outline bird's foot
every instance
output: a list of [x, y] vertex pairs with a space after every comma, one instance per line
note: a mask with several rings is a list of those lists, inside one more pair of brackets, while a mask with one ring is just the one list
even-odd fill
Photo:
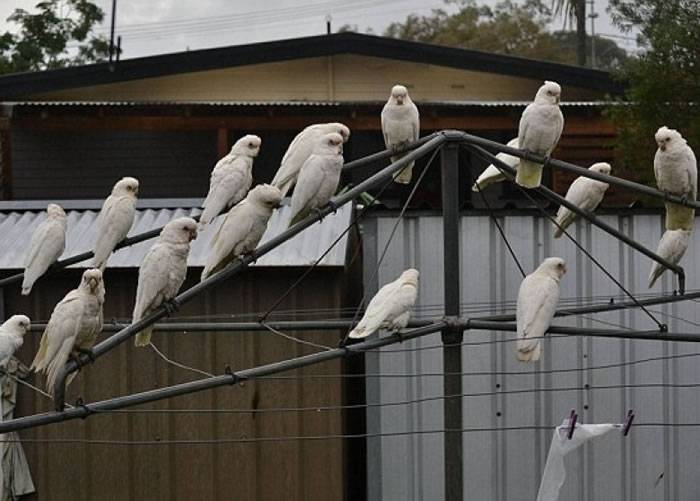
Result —
[[334, 215], [337, 211], [339, 207], [334, 201], [330, 200], [327, 205], [331, 210], [331, 211]]
[[688, 201], [688, 197], [687, 194], [683, 194], [680, 198], [680, 200], [681, 204], [686, 205], [687, 205]]
[[311, 212], [315, 214], [319, 219], [317, 220], [321, 221], [325, 218], [326, 214], [325, 215], [321, 208], [313, 208], [315, 209], [311, 209]]
[[92, 349], [80, 348], [76, 348], [76, 351], [87, 356], [88, 357], [90, 361], [94, 363], [96, 359], [95, 355]]
[[163, 303], [163, 306], [166, 311], [168, 316], [172, 316], [179, 311], [180, 307], [180, 305], [178, 301], [174, 298], [171, 299]]

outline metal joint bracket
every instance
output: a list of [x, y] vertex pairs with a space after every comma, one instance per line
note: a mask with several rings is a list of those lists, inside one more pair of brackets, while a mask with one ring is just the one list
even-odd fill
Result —
[[225, 370], [224, 369], [225, 374], [231, 377], [231, 382], [228, 384], [233, 385], [234, 385], [241, 381], [241, 379], [232, 369], [230, 365], [226, 365]]
[[81, 416], [81, 419], [85, 419], [89, 417], [91, 415], [96, 413], [86, 405], [81, 397], [77, 398], [74, 405], [78, 408], [82, 408], [85, 414]]

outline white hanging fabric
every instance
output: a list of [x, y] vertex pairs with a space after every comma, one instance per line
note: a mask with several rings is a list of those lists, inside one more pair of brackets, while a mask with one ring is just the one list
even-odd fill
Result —
[[569, 420], [565, 419], [561, 426], [555, 428], [538, 494], [537, 501], [557, 501], [559, 497], [559, 492], [566, 478], [566, 472], [563, 457], [593, 438], [601, 436], [620, 426], [615, 424], [576, 424], [573, 436], [569, 441], [567, 437], [569, 426]]

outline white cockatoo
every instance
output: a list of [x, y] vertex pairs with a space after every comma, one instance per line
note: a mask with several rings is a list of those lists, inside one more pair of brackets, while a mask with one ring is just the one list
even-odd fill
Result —
[[[691, 232], [684, 230], [666, 230], [663, 235], [656, 250], [656, 254], [674, 265], [678, 264], [687, 250], [690, 240]], [[668, 269], [657, 262], [654, 262], [649, 277], [649, 288], [653, 287], [658, 278]]]
[[[655, 139], [658, 146], [654, 160], [654, 172], [659, 190], [669, 194], [681, 197], [695, 202], [697, 193], [697, 161], [692, 149], [687, 145], [686, 141], [678, 131], [663, 126], [655, 133]], [[682, 229], [688, 231], [693, 229], [695, 212], [693, 208], [666, 202], [666, 230], [673, 230]]]
[[[72, 355], [76, 356], [91, 349], [103, 325], [103, 308], [105, 292], [101, 271], [95, 268], [86, 270], [82, 276], [81, 282], [77, 289], [72, 290], [55, 306], [41, 339], [39, 349], [32, 364], [32, 369], [38, 372], [43, 372], [46, 376], [46, 388], [49, 393], [53, 393], [54, 386], [58, 373]], [[71, 382], [74, 372], [66, 383]]]
[[[139, 269], [138, 283], [135, 303], [132, 319], [133, 324], [175, 297], [186, 277], [190, 243], [197, 235], [197, 223], [190, 217], [181, 217], [171, 221], [165, 225], [158, 239], [149, 250], [143, 260]], [[153, 327], [147, 327], [135, 336], [135, 346], [147, 346], [150, 342]]]
[[556, 257], [551, 257], [545, 259], [536, 270], [524, 278], [519, 289], [516, 311], [517, 335], [517, 358], [521, 361], [531, 362], [538, 361], [541, 355], [541, 339], [548, 329], [558, 304], [560, 292], [560, 280], [567, 270], [563, 259]]
[[250, 191], [245, 199], [231, 209], [227, 214], [222, 224], [212, 240], [205, 267], [202, 273], [202, 280], [220, 270], [236, 258], [252, 251], [256, 248], [266, 229], [274, 208], [279, 206], [282, 196], [278, 188], [266, 184], [256, 186]]
[[[412, 142], [418, 140], [420, 132], [420, 122], [419, 111], [411, 99], [405, 86], [401, 85], [396, 85], [392, 88], [390, 96], [383, 108], [381, 114], [381, 125], [384, 139], [387, 149], [397, 149], [403, 147]], [[397, 183], [406, 184], [410, 183], [412, 175], [412, 169], [415, 162], [411, 162], [404, 168], [394, 175], [394, 179]], [[391, 156], [392, 163], [398, 160], [401, 156]]]
[[43, 275], [51, 265], [57, 261], [65, 249], [67, 222], [67, 217], [62, 207], [56, 204], [49, 204], [47, 208], [47, 217], [36, 229], [32, 236], [28, 254], [26, 258], [21, 294], [26, 296], [30, 293], [35, 281]]
[[226, 208], [229, 208], [241, 201], [245, 197], [253, 182], [252, 172], [253, 162], [259, 153], [261, 144], [261, 138], [255, 135], [246, 135], [237, 141], [226, 156], [219, 160], [212, 171], [210, 179], [210, 186], [208, 194], [203, 204], [203, 211], [200, 218], [201, 225], [207, 225]]
[[[559, 106], [561, 94], [561, 86], [555, 82], [546, 81], [538, 90], [533, 102], [525, 108], [520, 120], [518, 137], [520, 149], [542, 156], [549, 156], [555, 148], [562, 134], [564, 123], [564, 119]], [[522, 159], [519, 164], [516, 180], [518, 184], [527, 188], [534, 188], [540, 186], [543, 165]]]
[[[566, 200], [575, 205], [581, 209], [591, 212], [595, 210], [601, 202], [609, 186], [607, 183], [582, 176], [580, 176], [571, 184], [566, 194]], [[573, 223], [577, 216], [577, 214], [562, 205], [557, 212], [554, 237], [559, 239], [567, 227]], [[610, 164], [603, 162], [592, 164], [589, 170], [608, 175], [612, 172]]]
[[126, 238], [134, 220], [139, 184], [138, 180], [132, 177], [124, 177], [115, 184], [111, 194], [105, 201], [99, 214], [97, 223], [98, 229], [94, 253], [94, 267], [104, 271], [109, 257], [117, 244]]
[[381, 328], [386, 328], [395, 332], [405, 328], [410, 318], [410, 311], [416, 301], [418, 293], [418, 285], [419, 271], [411, 268], [404, 271], [398, 279], [383, 286], [370, 301], [362, 318], [355, 328], [350, 332], [348, 337], [354, 339], [365, 338]]
[[299, 133], [290, 144], [282, 160], [279, 168], [275, 176], [270, 184], [278, 188], [284, 197], [296, 182], [300, 171], [305, 162], [312, 153], [316, 145], [322, 136], [334, 132], [340, 134], [343, 138], [343, 142], [347, 142], [350, 136], [350, 129], [342, 123], [324, 123], [309, 126]]
[[4, 370], [7, 366], [7, 364], [16, 351], [22, 346], [24, 335], [30, 330], [30, 319], [24, 315], [13, 315], [0, 326], [0, 369]]
[[344, 161], [342, 156], [343, 146], [342, 135], [335, 133], [330, 133], [321, 137], [317, 143], [311, 156], [306, 160], [299, 174], [296, 186], [291, 199], [291, 215], [290, 226], [307, 217], [310, 212], [326, 205], [337, 190]]
[[[491, 164], [486, 167], [486, 168], [479, 176], [474, 184], [471, 188], [473, 192], [478, 192], [488, 186], [502, 181], [506, 179], [506, 177], [495, 165]], [[511, 167], [517, 169], [520, 161], [520, 158], [501, 152], [496, 155], [496, 158]], [[513, 138], [506, 145], [513, 148], [518, 148], [518, 138]]]

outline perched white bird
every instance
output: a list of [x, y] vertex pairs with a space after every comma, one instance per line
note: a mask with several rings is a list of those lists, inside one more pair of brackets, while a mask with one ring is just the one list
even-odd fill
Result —
[[412, 268], [404, 271], [398, 279], [383, 286], [370, 301], [364, 315], [358, 324], [349, 334], [348, 338], [365, 338], [381, 328], [386, 328], [396, 332], [406, 327], [410, 317], [410, 310], [414, 306], [418, 293], [418, 284], [419, 272]]
[[[173, 220], [166, 224], [156, 242], [150, 249], [144, 258], [140, 266], [135, 304], [132, 319], [133, 324], [151, 313], [165, 302], [169, 301], [175, 297], [185, 279], [187, 271], [187, 261], [190, 249], [190, 242], [197, 237], [197, 223], [189, 217], [182, 217]], [[147, 346], [150, 342], [153, 327], [147, 327], [135, 336], [135, 346]]]
[[290, 226], [307, 217], [310, 212], [326, 205], [330, 200], [337, 189], [343, 165], [343, 158], [342, 154], [343, 144], [342, 135], [335, 133], [323, 135], [315, 146], [313, 153], [305, 162], [299, 174], [296, 187], [291, 198], [291, 215]]
[[[689, 245], [691, 232], [684, 230], [666, 230], [663, 235], [656, 250], [656, 254], [675, 265], [679, 263], [686, 251]], [[657, 262], [654, 262], [649, 277], [649, 288], [653, 287], [658, 278], [668, 269]]]
[[213, 238], [205, 267], [202, 273], [202, 280], [222, 269], [237, 257], [253, 251], [257, 246], [265, 231], [274, 208], [278, 207], [282, 198], [279, 189], [270, 185], [265, 184], [257, 186], [250, 191], [245, 199], [231, 209], [227, 214], [220, 228]]
[[[105, 291], [101, 271], [96, 268], [86, 270], [83, 274], [79, 287], [71, 291], [55, 306], [45, 330], [42, 336], [39, 349], [32, 364], [32, 369], [45, 374], [47, 379], [46, 386], [48, 392], [53, 393], [56, 377], [71, 355], [76, 356], [80, 353], [91, 349], [103, 325], [103, 308]], [[65, 384], [69, 384], [75, 374], [74, 372]]]
[[[420, 131], [420, 124], [419, 111], [411, 99], [405, 86], [401, 85], [396, 85], [392, 88], [390, 96], [381, 113], [381, 125], [384, 138], [387, 149], [397, 149], [403, 147], [412, 142], [418, 140]], [[410, 183], [412, 175], [412, 169], [415, 162], [410, 162], [405, 168], [394, 175], [394, 179], [397, 183], [406, 184]], [[392, 163], [398, 160], [401, 156], [391, 156]]]
[[26, 296], [30, 293], [35, 281], [45, 273], [52, 264], [56, 262], [65, 249], [67, 218], [63, 208], [56, 204], [49, 204], [47, 208], [47, 218], [37, 227], [32, 236], [29, 251], [26, 258], [21, 294]]
[[[663, 192], [681, 197], [695, 202], [697, 193], [697, 163], [695, 155], [680, 133], [663, 125], [656, 133], [655, 137], [658, 147], [654, 160], [654, 171], [658, 187]], [[666, 230], [673, 230], [683, 229], [689, 231], [693, 229], [695, 212], [692, 208], [666, 202]]]
[[[566, 194], [566, 200], [575, 205], [581, 209], [591, 212], [595, 210], [601, 202], [609, 186], [607, 183], [582, 176], [580, 176], [571, 184]], [[560, 238], [564, 231], [576, 219], [577, 214], [562, 205], [557, 212], [554, 238]], [[603, 162], [592, 164], [589, 170], [603, 174], [609, 175], [611, 171], [610, 164]]]
[[[490, 164], [479, 176], [471, 189], [475, 192], [482, 190], [488, 186], [502, 181], [506, 179], [502, 172], [495, 165]], [[496, 158], [513, 168], [517, 169], [520, 159], [505, 153], [500, 153], [496, 154]], [[518, 148], [518, 138], [513, 138], [506, 145], [513, 148]]]
[[290, 144], [282, 160], [279, 168], [275, 176], [270, 184], [280, 189], [283, 198], [296, 182], [300, 170], [305, 162], [312, 153], [318, 141], [322, 136], [334, 132], [340, 134], [343, 138], [343, 142], [347, 142], [350, 136], [350, 131], [348, 127], [341, 123], [323, 123], [309, 126], [299, 133]]
[[517, 358], [521, 361], [539, 361], [541, 354], [541, 338], [546, 332], [549, 327], [559, 301], [560, 289], [560, 280], [567, 270], [563, 259], [556, 257], [551, 257], [544, 260], [536, 270], [524, 278], [519, 289], [516, 311], [517, 335]]
[[121, 242], [127, 235], [133, 223], [139, 185], [138, 180], [132, 177], [124, 177], [114, 185], [111, 195], [105, 201], [99, 214], [97, 223], [98, 229], [95, 245], [94, 267], [104, 271], [109, 257], [117, 244]]
[[259, 153], [262, 139], [255, 135], [245, 135], [232, 146], [230, 153], [218, 161], [211, 174], [209, 192], [203, 204], [203, 211], [200, 218], [202, 225], [208, 224], [226, 208], [232, 207], [243, 199], [252, 185], [252, 168], [254, 159]]
[[23, 344], [23, 338], [30, 328], [30, 319], [24, 315], [13, 315], [0, 326], [0, 369], [5, 369], [9, 361], [14, 354]]
[[[561, 94], [561, 87], [555, 82], [545, 81], [538, 91], [533, 102], [524, 111], [520, 119], [518, 137], [520, 149], [543, 156], [548, 156], [555, 148], [563, 131], [564, 119], [559, 106]], [[529, 188], [534, 188], [540, 186], [543, 166], [537, 163], [521, 159], [515, 181], [522, 186]]]

